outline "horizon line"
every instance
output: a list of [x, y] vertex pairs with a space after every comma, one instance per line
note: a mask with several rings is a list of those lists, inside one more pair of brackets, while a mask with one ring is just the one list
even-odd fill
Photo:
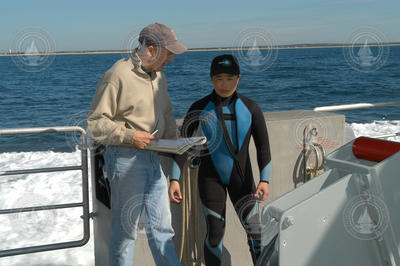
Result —
[[[249, 46], [238, 48], [240, 47], [220, 47], [198, 48], [188, 48], [188, 52], [205, 51], [213, 51], [246, 50], [256, 49], [265, 50], [295, 49], [328, 48], [360, 47], [365, 45], [363, 44], [346, 44], [324, 43], [317, 43], [313, 44], [297, 44], [277, 45], [272, 47], [264, 46], [258, 46], [255, 48]], [[63, 55], [86, 54], [107, 54], [122, 53], [126, 54], [131, 53], [131, 50], [81, 50], [79, 51], [61, 51], [51, 52], [25, 53], [21, 52], [15, 53], [0, 53], [0, 56], [23, 56], [56, 55]], [[386, 43], [380, 44], [375, 43], [367, 44], [368, 47], [385, 46], [400, 46], [400, 42], [390, 42]]]

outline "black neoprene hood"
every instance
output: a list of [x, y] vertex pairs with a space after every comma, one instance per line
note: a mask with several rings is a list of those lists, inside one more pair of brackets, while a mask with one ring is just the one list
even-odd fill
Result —
[[212, 77], [219, 74], [223, 73], [235, 75], [239, 75], [240, 73], [240, 69], [239, 64], [236, 58], [232, 55], [224, 54], [226, 55], [221, 55], [214, 58], [211, 64], [210, 71], [210, 76]]

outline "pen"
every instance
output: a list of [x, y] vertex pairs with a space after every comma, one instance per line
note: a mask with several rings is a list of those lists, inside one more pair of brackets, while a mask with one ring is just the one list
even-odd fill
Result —
[[155, 135], [158, 131], [158, 129], [156, 130], [152, 133], [151, 134], [151, 135]]

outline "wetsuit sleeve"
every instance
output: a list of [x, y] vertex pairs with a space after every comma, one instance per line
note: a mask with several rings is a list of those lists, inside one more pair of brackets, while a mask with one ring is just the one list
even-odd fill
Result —
[[252, 133], [255, 144], [257, 151], [257, 161], [259, 166], [260, 172], [260, 181], [265, 182], [269, 182], [270, 176], [271, 158], [269, 140], [267, 129], [265, 121], [264, 116], [260, 108], [255, 103], [254, 107], [253, 112]]
[[[186, 138], [188, 137], [192, 137], [197, 130], [199, 123], [198, 118], [199, 120], [199, 115], [201, 111], [197, 108], [195, 104], [193, 104], [189, 109], [185, 117], [181, 128], [180, 133], [181, 136]], [[188, 157], [188, 153], [185, 153], [181, 155], [174, 155], [172, 162], [171, 173], [170, 179], [179, 181], [181, 173], [181, 169], [182, 169]]]
[[171, 169], [171, 171], [170, 180], [174, 180], [178, 181], [180, 180], [181, 170], [181, 166], [180, 168], [177, 162], [176, 163], [176, 159], [175, 157], [172, 161], [171, 166], [172, 164]]

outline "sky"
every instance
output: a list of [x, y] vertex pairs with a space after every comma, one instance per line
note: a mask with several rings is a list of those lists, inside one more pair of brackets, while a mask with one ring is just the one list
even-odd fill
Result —
[[15, 46], [15, 41], [21, 34], [33, 28], [45, 31], [55, 44], [55, 51], [104, 50], [120, 50], [125, 48], [127, 41], [138, 33], [144, 26], [158, 21], [173, 28], [180, 41], [190, 48], [231, 47], [247, 29], [263, 29], [277, 45], [313, 43], [345, 43], [352, 33], [363, 27], [371, 28], [382, 34], [388, 42], [400, 42], [400, 0], [282, 0], [278, 1], [262, 0], [245, 0], [239, 1], [211, 0], [191, 1], [175, 0], [159, 1], [155, 0], [147, 1], [71, 0], [67, 1], [53, 0], [2, 0], [0, 12], [0, 53], [7, 52]]

